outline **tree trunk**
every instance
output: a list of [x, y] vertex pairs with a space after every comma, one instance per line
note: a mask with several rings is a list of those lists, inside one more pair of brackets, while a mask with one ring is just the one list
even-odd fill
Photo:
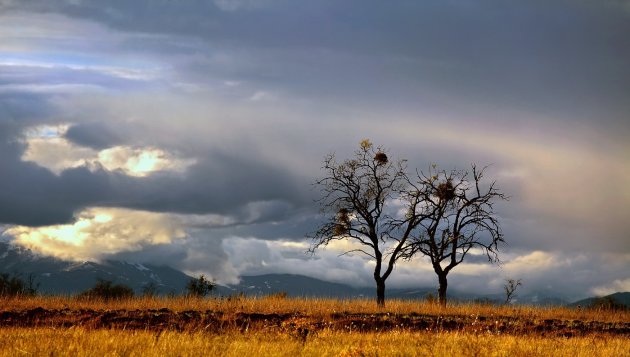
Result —
[[385, 280], [383, 279], [376, 279], [376, 283], [377, 287], [376, 289], [377, 297], [377, 306], [381, 308], [385, 307]]
[[439, 274], [438, 277], [439, 282], [438, 295], [438, 299], [439, 303], [442, 307], [446, 307], [446, 295], [448, 282], [447, 281], [447, 274]]

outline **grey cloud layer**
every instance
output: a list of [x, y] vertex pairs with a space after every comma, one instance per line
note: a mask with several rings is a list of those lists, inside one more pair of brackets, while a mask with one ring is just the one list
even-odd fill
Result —
[[[629, 47], [625, 38], [630, 29], [626, 2], [567, 1], [559, 0], [509, 3], [498, 1], [480, 1], [463, 4], [451, 1], [405, 2], [394, 5], [375, 1], [352, 1], [340, 3], [335, 1], [268, 1], [232, 12], [224, 12], [212, 2], [196, 2], [114, 1], [103, 7], [100, 2], [33, 1], [17, 2], [12, 6], [43, 11], [54, 11], [73, 17], [96, 21], [124, 32], [159, 33], [181, 39], [190, 45], [171, 49], [183, 55], [202, 52], [202, 57], [191, 56], [177, 69], [178, 75], [190, 80], [206, 77], [248, 81], [290, 92], [298, 89], [305, 95], [333, 99], [342, 94], [345, 101], [369, 98], [381, 105], [396, 105], [402, 101], [408, 106], [436, 110], [452, 102], [465, 103], [467, 110], [479, 110], [487, 105], [524, 110], [536, 109], [540, 113], [562, 115], [567, 123], [598, 120], [610, 127], [609, 133], [628, 134], [621, 122], [630, 107], [624, 99], [630, 95]], [[171, 41], [136, 38], [134, 44], [124, 49], [136, 52], [144, 50], [162, 52]], [[204, 46], [194, 45], [200, 39]]]

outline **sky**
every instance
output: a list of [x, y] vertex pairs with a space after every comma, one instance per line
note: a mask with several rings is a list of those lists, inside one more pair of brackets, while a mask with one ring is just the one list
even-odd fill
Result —
[[[500, 246], [501, 265], [492, 265], [473, 255], [449, 275], [449, 287], [479, 293], [500, 293], [506, 278], [523, 279], [522, 293], [559, 295], [569, 299], [630, 290], [630, 139], [630, 0], [442, 1], [308, 0], [110, 0], [0, 0], [0, 230], [2, 238], [43, 254], [76, 261], [116, 259], [170, 265], [191, 274], [207, 274], [221, 283], [236, 283], [241, 275], [293, 273], [360, 286], [373, 286], [371, 262], [356, 254], [340, 256], [347, 246], [335, 244], [312, 255], [305, 253], [311, 243], [306, 237], [321, 221], [313, 182], [322, 175], [322, 162], [327, 153], [349, 158], [365, 137], [387, 149], [390, 157], [407, 159], [410, 169], [427, 170], [433, 162], [446, 169], [490, 165], [486, 175], [511, 199], [496, 206], [507, 243]], [[421, 258], [398, 264], [387, 285], [391, 287], [436, 286], [436, 276]]]

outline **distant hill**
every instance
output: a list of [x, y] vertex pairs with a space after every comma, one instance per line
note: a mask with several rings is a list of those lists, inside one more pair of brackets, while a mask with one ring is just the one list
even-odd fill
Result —
[[591, 297], [574, 302], [567, 306], [575, 307], [579, 306], [584, 307], [592, 306], [598, 299], [607, 298], [611, 298], [618, 303], [624, 305], [630, 309], [630, 292], [619, 292], [601, 297]]
[[144, 287], [150, 284], [154, 285], [159, 293], [164, 294], [173, 293], [178, 294], [183, 292], [190, 277], [183, 273], [167, 266], [131, 263], [119, 261], [105, 261], [100, 263], [90, 262], [70, 262], [51, 257], [40, 256], [25, 248], [6, 243], [0, 242], [0, 273], [16, 274], [25, 279], [31, 275], [39, 286], [38, 291], [43, 294], [60, 294], [69, 295], [78, 293], [92, 287], [98, 279], [110, 280], [116, 283], [121, 283], [132, 287], [137, 294], [141, 293]]

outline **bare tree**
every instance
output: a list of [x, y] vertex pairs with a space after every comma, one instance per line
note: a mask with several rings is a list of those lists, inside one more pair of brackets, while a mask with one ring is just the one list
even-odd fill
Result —
[[412, 183], [419, 201], [423, 203], [417, 207], [423, 212], [413, 215], [421, 218], [417, 232], [410, 240], [410, 249], [406, 251], [408, 258], [420, 253], [428, 257], [437, 276], [439, 284], [438, 293], [439, 304], [446, 306], [447, 276], [450, 271], [462, 262], [468, 253], [475, 249], [477, 253], [485, 254], [490, 262], [498, 262], [498, 243], [505, 241], [494, 208], [495, 201], [508, 199], [495, 186], [495, 181], [483, 188], [482, 183], [485, 168], [478, 170], [474, 164], [471, 172], [438, 170], [434, 164], [427, 174], [420, 172], [417, 176], [417, 183]]
[[510, 304], [513, 298], [516, 296], [515, 293], [518, 287], [522, 285], [521, 280], [521, 279], [516, 280], [509, 278], [511, 279], [506, 279], [506, 282], [504, 286], [505, 296], [506, 294], [505, 304]]
[[[359, 253], [371, 258], [375, 262], [373, 275], [376, 285], [377, 304], [383, 307], [385, 303], [385, 282], [392, 272], [397, 261], [405, 254], [408, 239], [421, 218], [415, 215], [420, 202], [418, 195], [410, 195], [405, 160], [391, 161], [382, 148], [376, 148], [367, 140], [363, 140], [353, 158], [338, 163], [333, 153], [325, 158], [323, 168], [325, 175], [314, 184], [323, 191], [323, 196], [319, 201], [326, 220], [311, 237], [314, 241], [311, 252], [334, 241], [346, 240], [352, 242], [354, 247], [342, 254]], [[404, 220], [394, 218], [401, 204], [411, 214]], [[396, 209], [392, 208], [395, 199], [397, 204]]]

